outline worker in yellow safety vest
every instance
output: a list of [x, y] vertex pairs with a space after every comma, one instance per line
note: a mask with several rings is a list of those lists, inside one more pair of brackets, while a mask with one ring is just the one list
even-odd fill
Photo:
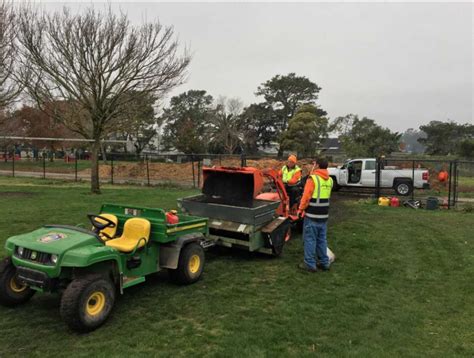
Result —
[[298, 189], [297, 187], [301, 182], [302, 171], [300, 167], [296, 164], [297, 162], [297, 157], [294, 155], [290, 155], [288, 158], [287, 164], [283, 166], [279, 172], [280, 177], [285, 185], [286, 190], [290, 200], [290, 208], [292, 208], [295, 203]]
[[294, 155], [290, 155], [288, 158], [287, 164], [283, 166], [279, 172], [279, 176], [280, 175], [284, 184], [291, 186], [299, 184], [301, 180], [301, 168], [297, 164], [297, 157]]
[[[326, 271], [329, 270], [330, 264], [329, 258], [327, 254], [327, 223], [329, 211], [329, 203], [333, 185], [333, 181], [328, 172], [328, 161], [323, 158], [317, 160], [310, 176], [306, 182], [304, 192], [299, 206], [298, 215], [302, 216], [304, 212], [303, 234], [304, 248], [304, 262], [297, 266], [306, 271], [313, 272], [317, 272], [317, 266]], [[319, 261], [319, 265], [317, 265], [316, 254]]]

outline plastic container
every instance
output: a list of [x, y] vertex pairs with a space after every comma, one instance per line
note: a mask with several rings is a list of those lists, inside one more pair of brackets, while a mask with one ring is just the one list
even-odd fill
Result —
[[396, 197], [392, 197], [390, 201], [390, 206], [395, 207], [399, 207], [400, 205], [400, 200]]
[[390, 206], [390, 199], [386, 197], [380, 197], [378, 200], [378, 205], [381, 206]]
[[443, 170], [439, 172], [438, 177], [438, 181], [440, 182], [444, 182], [448, 181], [449, 177], [449, 175], [447, 171]]
[[179, 222], [179, 218], [176, 212], [176, 211], [173, 210], [166, 213], [166, 220], [168, 224], [178, 224]]
[[426, 210], [435, 210], [439, 208], [439, 202], [438, 198], [434, 197], [428, 197], [426, 203]]

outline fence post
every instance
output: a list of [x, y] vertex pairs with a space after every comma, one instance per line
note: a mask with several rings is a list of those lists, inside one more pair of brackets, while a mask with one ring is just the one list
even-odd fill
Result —
[[111, 183], [113, 186], [114, 182], [114, 155], [112, 154], [110, 155], [111, 165]]
[[201, 165], [202, 167], [201, 159], [198, 159], [198, 170], [197, 177], [198, 189], [201, 185]]
[[146, 165], [147, 181], [147, 185], [150, 186], [149, 168], [149, 165], [148, 154], [145, 155]]
[[75, 182], [79, 181], [78, 180], [78, 165], [77, 150], [76, 150], [74, 154], [75, 160]]
[[449, 173], [448, 190], [448, 211], [451, 207], [451, 194], [452, 176], [452, 161], [450, 161], [449, 169]]
[[15, 149], [13, 149], [12, 155], [13, 153], [12, 160], [12, 176], [15, 177]]
[[[377, 202], [380, 196], [380, 172], [381, 170], [380, 157], [377, 157], [376, 160], [376, 165], [375, 188], [375, 193]], [[349, 174], [350, 173], [346, 174], [349, 175]]]
[[241, 154], [241, 167], [245, 167], [246, 165], [246, 159], [245, 154], [243, 151]]
[[192, 169], [193, 184], [193, 188], [196, 188], [195, 177], [194, 161], [194, 156], [192, 156], [191, 159], [192, 167], [191, 165]]
[[456, 205], [458, 198], [458, 162], [457, 158], [454, 162], [453, 175], [454, 175], [453, 186], [453, 206], [457, 206]]
[[412, 188], [411, 199], [414, 200], [415, 183], [415, 160], [413, 160], [412, 163]]
[[43, 153], [43, 164], [42, 162], [43, 166], [43, 179], [47, 178], [46, 177], [46, 162], [44, 154], [44, 151]]

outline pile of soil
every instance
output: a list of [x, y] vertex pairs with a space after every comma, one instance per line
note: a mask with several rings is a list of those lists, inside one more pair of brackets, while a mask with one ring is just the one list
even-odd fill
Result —
[[[187, 163], [172, 163], [148, 162], [148, 168], [150, 180], [177, 182], [193, 182], [193, 165], [191, 162]], [[138, 162], [114, 162], [113, 174], [114, 178], [131, 179], [147, 178], [147, 166], [145, 162], [142, 161]], [[287, 162], [284, 160], [268, 159], [261, 159], [257, 160], [247, 160], [247, 166], [254, 167], [261, 169], [270, 168], [278, 170]], [[241, 163], [240, 159], [226, 159], [218, 160], [211, 160], [211, 166], [239, 167]], [[111, 177], [111, 166], [106, 164], [100, 164], [99, 169], [99, 176], [104, 179]], [[311, 161], [304, 160], [297, 163], [303, 170], [303, 175], [306, 175], [311, 165]], [[194, 162], [194, 174], [197, 181], [198, 163]], [[85, 175], [90, 175], [90, 169], [85, 169], [79, 173]], [[335, 164], [331, 162], [331, 166]]]

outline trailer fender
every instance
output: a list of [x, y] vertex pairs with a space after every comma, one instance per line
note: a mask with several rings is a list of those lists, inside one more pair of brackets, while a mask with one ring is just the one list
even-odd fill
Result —
[[288, 238], [288, 234], [292, 235], [291, 234], [291, 222], [289, 218], [285, 217], [277, 217], [261, 229], [262, 235], [264, 239], [266, 248], [271, 248], [274, 256], [278, 256], [282, 253], [283, 247], [285, 243]]
[[160, 253], [159, 262], [161, 268], [173, 269], [177, 269], [179, 260], [180, 253], [183, 247], [190, 243], [194, 242], [198, 242], [204, 239], [204, 236], [200, 233], [194, 233], [181, 236], [176, 241], [172, 243], [166, 244], [160, 246]]

